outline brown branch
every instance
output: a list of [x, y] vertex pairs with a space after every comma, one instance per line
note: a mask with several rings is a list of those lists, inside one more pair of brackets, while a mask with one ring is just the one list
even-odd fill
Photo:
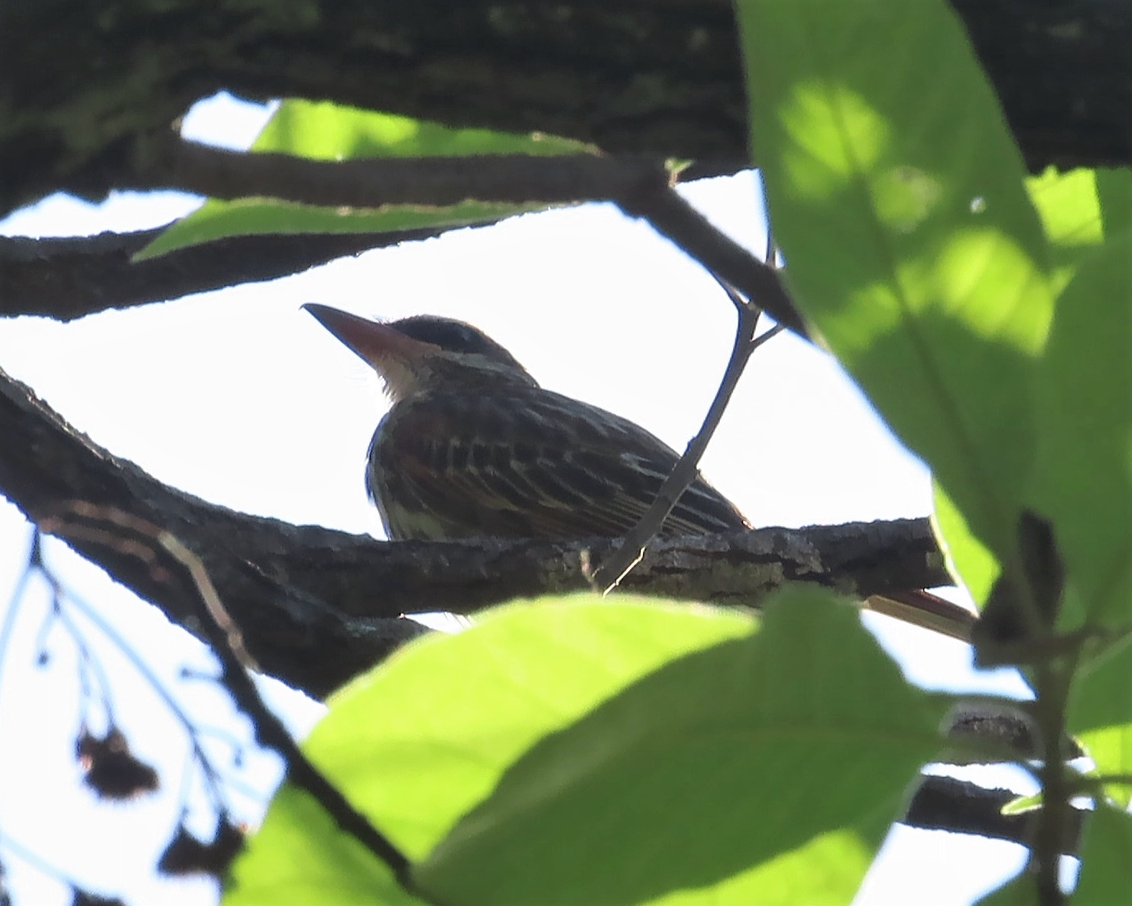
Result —
[[131, 263], [131, 257], [154, 239], [164, 228], [122, 234], [104, 233], [96, 236], [38, 239], [23, 237], [0, 237], [0, 316], [35, 315], [66, 321], [109, 309], [121, 309], [221, 288], [238, 283], [268, 280], [302, 271], [347, 255], [440, 235], [446, 228], [408, 230], [383, 233], [238, 236], [181, 249], [155, 259]]
[[149, 189], [176, 189], [220, 199], [262, 196], [321, 206], [361, 208], [379, 208], [392, 205], [446, 207], [470, 200], [511, 205], [611, 200], [648, 189], [665, 189], [674, 179], [662, 160], [629, 159], [590, 155], [539, 156], [519, 154], [429, 158], [377, 158], [334, 161], [320, 161], [277, 153], [243, 153], [180, 140], [170, 142], [151, 170], [140, 177], [140, 184]]
[[[243, 632], [250, 654], [267, 672], [315, 695], [324, 695], [420, 631], [419, 625], [396, 617], [403, 613], [442, 610], [468, 613], [510, 599], [584, 589], [618, 542], [609, 540], [563, 544], [486, 541], [475, 543], [386, 543], [312, 526], [298, 526], [238, 513], [165, 486], [133, 464], [117, 458], [75, 430], [23, 385], [0, 374], [0, 491], [37, 523], [76, 499], [122, 510], [175, 535], [201, 560]], [[752, 603], [787, 580], [814, 582], [863, 596], [888, 590], [945, 584], [949, 581], [926, 519], [800, 530], [778, 529], [661, 542], [623, 584], [627, 591], [729, 604]], [[196, 624], [195, 590], [190, 582], [158, 584], [131, 558], [90, 541], [74, 541], [75, 549], [164, 611], [171, 620], [192, 630]]]
[[[259, 195], [319, 205], [380, 206], [386, 204], [445, 206], [469, 199], [516, 204], [615, 200], [627, 215], [645, 219], [654, 229], [786, 326], [805, 336], [803, 321], [775, 271], [721, 231], [669, 187], [672, 177], [662, 164], [584, 155], [557, 157], [499, 156], [429, 159], [388, 159], [323, 162], [276, 154], [237, 153], [186, 142], [174, 142], [167, 165], [155, 169], [152, 187], [177, 188], [223, 199]], [[65, 320], [108, 308], [119, 308], [296, 272], [346, 254], [439, 235], [446, 227], [379, 234], [244, 236], [186, 248], [156, 259], [133, 263], [129, 259], [160, 231], [63, 239], [0, 238], [0, 314], [42, 314]]]
[[[564, 135], [596, 144], [609, 152], [710, 160], [747, 159], [748, 137], [744, 83], [732, 5], [721, 0], [675, 0], [664, 4], [575, 2], [501, 6], [493, 0], [473, 0], [441, 6], [444, 15], [423, 15], [413, 0], [366, 4], [334, 0], [268, 3], [249, 16], [245, 5], [227, 0], [186, 0], [173, 4], [63, 1], [7, 4], [0, 33], [0, 84], [7, 86], [8, 109], [0, 127], [0, 213], [60, 189], [95, 198], [128, 185], [177, 117], [194, 101], [224, 88], [240, 96], [320, 98], [457, 125]], [[1031, 168], [1129, 164], [1132, 156], [1126, 113], [1132, 106], [1132, 6], [1107, 0], [1085, 0], [1071, 5], [1010, 0], [952, 0], [1000, 96], [1008, 120]]]
[[[264, 704], [247, 671], [256, 669], [244, 647], [242, 635], [201, 562], [173, 536], [127, 514], [83, 504], [72, 508], [63, 517], [44, 520], [44, 529], [71, 539], [88, 538], [140, 560], [159, 582], [168, 582], [173, 572], [163, 564], [162, 552], [168, 553], [190, 575], [199, 595], [197, 613], [204, 630], [202, 634], [215, 650], [223, 668], [222, 682], [240, 709], [252, 720], [259, 743], [280, 753], [288, 765], [288, 779], [313, 796], [346, 832], [353, 835], [392, 869], [402, 885], [409, 889], [408, 862], [392, 843], [361, 815], [303, 754], [280, 721]], [[1009, 789], [989, 789], [947, 777], [924, 775], [901, 821], [911, 826], [999, 838], [1027, 845], [1033, 837], [1035, 814], [1003, 815], [1002, 807], [1018, 795]], [[979, 749], [998, 750], [1003, 760], [1035, 756], [1031, 723], [1025, 715], [1025, 705], [1009, 702], [998, 704], [979, 700], [955, 717], [947, 735], [969, 753]], [[1080, 812], [1075, 812], [1062, 841], [1065, 853], [1074, 854], [1080, 827]], [[1080, 750], [1069, 748], [1068, 757], [1080, 757]]]
[[[1003, 814], [1003, 807], [1018, 798], [1018, 792], [1002, 788], [992, 789], [945, 776], [928, 775], [923, 776], [900, 823], [919, 828], [966, 833], [1013, 842], [1026, 846], [1032, 842], [1040, 809], [1016, 814]], [[1060, 853], [1076, 855], [1085, 810], [1070, 808], [1059, 838]]]

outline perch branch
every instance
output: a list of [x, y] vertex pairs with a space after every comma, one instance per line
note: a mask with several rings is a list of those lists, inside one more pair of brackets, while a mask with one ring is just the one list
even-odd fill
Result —
[[[165, 486], [133, 464], [114, 456], [68, 425], [25, 386], [0, 373], [0, 491], [37, 523], [76, 499], [121, 510], [175, 535], [202, 561], [241, 628], [250, 653], [266, 672], [320, 697], [423, 630], [400, 614], [441, 610], [469, 613], [510, 599], [587, 589], [592, 570], [601, 567], [618, 543], [612, 539], [553, 544], [539, 542], [387, 543], [313, 526], [297, 526], [235, 512]], [[949, 580], [926, 519], [807, 529], [771, 529], [659, 542], [622, 586], [628, 591], [727, 604], [750, 604], [787, 581], [812, 582], [862, 596], [890, 590], [947, 584]], [[173, 621], [195, 632], [195, 590], [189, 582], [157, 584], [135, 561], [101, 545], [75, 540], [71, 546], [159, 608]]]

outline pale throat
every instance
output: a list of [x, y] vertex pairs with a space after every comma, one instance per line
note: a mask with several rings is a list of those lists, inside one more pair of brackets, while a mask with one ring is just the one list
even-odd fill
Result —
[[538, 387], [537, 382], [522, 368], [498, 363], [481, 356], [459, 356], [444, 352], [411, 360], [400, 358], [386, 357], [374, 366], [383, 381], [386, 393], [394, 404], [425, 392], [448, 386], [463, 392], [486, 385], [515, 384], [530, 387]]

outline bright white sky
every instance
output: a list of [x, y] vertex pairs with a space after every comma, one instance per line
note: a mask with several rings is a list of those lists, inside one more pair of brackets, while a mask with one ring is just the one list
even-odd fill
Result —
[[[497, 226], [362, 255], [292, 277], [61, 324], [32, 317], [0, 322], [0, 367], [22, 380], [97, 442], [179, 488], [242, 511], [380, 535], [381, 526], [363, 491], [364, 450], [385, 403], [367, 367], [298, 307], [312, 300], [383, 319], [430, 312], [471, 321], [509, 348], [544, 385], [633, 418], [681, 450], [698, 427], [724, 369], [734, 330], [733, 307], [711, 278], [670, 244], [607, 204], [516, 218]], [[926, 515], [931, 507], [927, 470], [897, 444], [834, 362], [804, 342], [785, 334], [757, 351], [705, 458], [702, 471], [758, 525], [801, 525]], [[73, 648], [57, 626], [46, 638], [50, 664], [34, 666], [47, 603], [41, 592], [27, 596], [0, 671], [0, 829], [102, 893], [123, 892], [130, 903], [205, 904], [215, 898], [211, 883], [155, 880], [147, 870], [176, 820], [176, 790], [127, 807], [93, 806], [86, 794], [70, 790], [78, 775], [71, 752], [76, 725]], [[916, 901], [924, 906], [966, 903], [1019, 870], [1020, 847], [900, 828], [856, 901], [859, 906]], [[208, 658], [194, 641], [57, 545], [49, 549], [61, 572], [144, 655], [200, 722], [245, 737], [209, 684], [178, 679], [182, 666], [208, 667]], [[152, 196], [117, 195], [98, 207], [55, 196], [0, 223], [0, 233], [28, 235], [70, 235], [158, 226], [196, 206], [193, 198], [164, 192]], [[869, 621], [912, 679], [930, 687], [1021, 694], [1022, 683], [1009, 673], [975, 675], [966, 646], [876, 617]], [[187, 743], [135, 673], [108, 648], [98, 650], [111, 663], [116, 709], [139, 755], [166, 766], [183, 763]], [[691, 185], [682, 190], [713, 222], [756, 251], [765, 245], [756, 181], [748, 175]], [[192, 138], [244, 148], [264, 121], [263, 109], [221, 98], [198, 105], [184, 123]], [[0, 602], [6, 601], [22, 563], [29, 530], [16, 508], [0, 503]], [[65, 903], [67, 893], [0, 844], [17, 903]], [[274, 683], [272, 695], [300, 733], [318, 717], [318, 707]], [[263, 758], [238, 774], [260, 792], [271, 789], [275, 770]], [[137, 878], [124, 892], [117, 887], [124, 875]]]

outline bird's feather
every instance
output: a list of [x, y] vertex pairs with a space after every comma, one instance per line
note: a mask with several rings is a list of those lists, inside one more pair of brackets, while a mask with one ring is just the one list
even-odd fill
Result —
[[[653, 501], [678, 459], [677, 453], [645, 429], [606, 411], [539, 388], [509, 387], [503, 395], [427, 394], [415, 399], [412, 406], [396, 407], [378, 428], [371, 445], [367, 484], [394, 540], [486, 537], [564, 539], [623, 535], [633, 527]], [[736, 507], [698, 476], [661, 527], [661, 536], [711, 533], [750, 527]]]

